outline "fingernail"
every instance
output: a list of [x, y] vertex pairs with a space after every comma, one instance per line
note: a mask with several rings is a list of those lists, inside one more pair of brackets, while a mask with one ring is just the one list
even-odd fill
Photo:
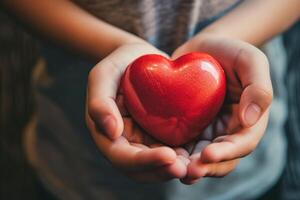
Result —
[[255, 124], [259, 118], [261, 113], [261, 108], [257, 105], [258, 104], [250, 103], [246, 109], [244, 117], [246, 122], [249, 126], [251, 126]]
[[103, 127], [107, 135], [108, 136], [112, 139], [114, 139], [114, 137], [113, 137], [116, 125], [116, 122], [113, 116], [109, 115], [110, 116], [105, 117], [102, 123], [104, 127]]

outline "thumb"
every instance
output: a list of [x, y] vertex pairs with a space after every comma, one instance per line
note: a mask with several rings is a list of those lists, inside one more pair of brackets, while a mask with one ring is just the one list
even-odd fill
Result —
[[100, 129], [111, 139], [116, 139], [122, 134], [123, 130], [123, 122], [122, 117], [115, 101], [118, 88], [118, 83], [122, 73], [121, 71], [112, 68], [114, 67], [104, 61], [99, 63], [92, 69], [89, 75], [88, 85], [87, 92], [87, 110], [89, 115], [99, 129]]
[[252, 47], [246, 52], [241, 51], [237, 59], [237, 67], [236, 71], [239, 77], [243, 87], [243, 91], [241, 95], [239, 106], [239, 116], [241, 123], [244, 127], [250, 127], [256, 123], [271, 104], [273, 97], [273, 92], [272, 85], [270, 77], [269, 65], [267, 57], [263, 53], [257, 49]]
[[253, 84], [248, 86], [247, 86], [244, 90], [241, 96], [240, 103], [240, 120], [245, 127], [249, 127], [255, 124], [264, 112], [270, 105], [272, 101], [272, 94], [265, 89], [262, 88], [257, 85]]

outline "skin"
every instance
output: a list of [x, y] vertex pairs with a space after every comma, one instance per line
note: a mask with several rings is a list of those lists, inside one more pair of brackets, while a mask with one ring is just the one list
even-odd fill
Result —
[[[205, 132], [199, 141], [189, 144], [182, 148], [173, 149], [165, 146], [154, 140], [141, 131], [131, 119], [122, 103], [122, 91], [118, 91], [118, 85], [121, 77], [127, 65], [133, 60], [141, 55], [150, 53], [165, 54], [136, 36], [97, 19], [70, 1], [62, 0], [3, 0], [4, 5], [18, 17], [42, 35], [68, 48], [96, 59], [104, 58], [91, 71], [88, 78], [86, 113], [86, 121], [96, 144], [105, 157], [116, 167], [134, 179], [147, 182], [164, 181], [178, 177], [184, 184], [193, 184], [203, 177], [209, 176], [216, 177], [225, 176], [235, 168], [240, 158], [244, 157], [254, 150], [262, 137], [266, 129], [270, 105], [272, 100], [272, 90], [267, 59], [262, 52], [255, 48], [286, 29], [299, 18], [300, 0], [248, 0], [223, 17], [212, 24], [178, 48], [170, 57], [175, 58], [188, 52], [197, 51], [204, 51], [214, 56], [223, 66], [227, 76], [229, 97], [226, 102], [226, 106], [214, 123]], [[251, 105], [250, 116], [246, 108]]]
[[[238, 163], [239, 159], [247, 155], [253, 151], [259, 142], [263, 135], [267, 125], [269, 111], [268, 108], [272, 100], [272, 87], [269, 75], [269, 67], [267, 59], [264, 54], [253, 46], [242, 41], [208, 35], [203, 40], [199, 45], [192, 43], [196, 46], [189, 47], [183, 46], [176, 51], [173, 56], [175, 57], [190, 51], [202, 51], [207, 52], [216, 58], [222, 65], [226, 74], [227, 82], [227, 98], [223, 109], [213, 124], [207, 130], [203, 140], [214, 141], [203, 148], [195, 152], [190, 155], [191, 162], [188, 166], [187, 175], [181, 182], [188, 184], [194, 183], [197, 179], [208, 176], [221, 177], [226, 175], [234, 169]], [[252, 120], [247, 120], [246, 114], [248, 106], [253, 103], [259, 107]], [[202, 151], [200, 156], [200, 150]]]

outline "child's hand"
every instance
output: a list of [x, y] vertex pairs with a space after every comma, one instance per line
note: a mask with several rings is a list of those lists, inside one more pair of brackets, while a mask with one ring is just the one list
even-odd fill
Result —
[[111, 163], [129, 176], [137, 180], [149, 182], [158, 181], [163, 181], [175, 178], [181, 178], [186, 176], [186, 165], [189, 160], [180, 154], [187, 154], [182, 148], [174, 149], [161, 145], [149, 136], [141, 131], [141, 129], [131, 119], [126, 110], [123, 104], [122, 92], [118, 90], [120, 80], [128, 64], [141, 55], [153, 53], [158, 54], [164, 54], [150, 45], [145, 43], [137, 43], [135, 44], [128, 44], [121, 47], [116, 50], [96, 65], [91, 71], [89, 76], [87, 97], [86, 120], [88, 127], [95, 142], [99, 149]]
[[251, 153], [256, 147], [263, 135], [267, 126], [269, 112], [268, 108], [272, 100], [272, 87], [270, 78], [268, 61], [264, 54], [259, 50], [253, 46], [244, 42], [226, 38], [221, 38], [210, 36], [205, 36], [201, 42], [196, 40], [190, 40], [175, 51], [172, 57], [175, 58], [183, 54], [193, 51], [200, 51], [209, 53], [219, 61], [223, 67], [226, 74], [227, 82], [227, 95], [223, 109], [214, 123], [204, 131], [203, 137], [199, 140], [197, 144], [192, 145], [193, 151], [190, 157], [191, 162], [189, 162], [187, 176], [182, 181], [183, 183], [192, 184], [202, 177], [209, 176], [217, 177], [226, 175], [235, 168], [238, 163], [239, 159]]

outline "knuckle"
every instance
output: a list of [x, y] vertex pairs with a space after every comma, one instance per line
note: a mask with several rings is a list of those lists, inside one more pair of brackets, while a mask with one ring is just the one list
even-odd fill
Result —
[[272, 100], [273, 98], [273, 91], [271, 83], [270, 85], [264, 84], [264, 85], [256, 83], [251, 84], [253, 85], [249, 85], [250, 89], [252, 86], [254, 90], [258, 93], [259, 93], [260, 96], [262, 96], [262, 98], [267, 98], [268, 100]]
[[249, 85], [245, 90], [246, 94], [247, 94], [247, 98], [252, 98], [251, 96], [255, 97], [263, 107], [264, 110], [266, 108], [272, 103], [273, 99], [273, 92], [272, 87], [260, 86], [262, 85], [256, 84], [251, 84], [253, 85]]
[[271, 102], [273, 99], [273, 92], [272, 88], [268, 88], [258, 87], [258, 92], [259, 90], [261, 97], [262, 95], [262, 98], [269, 102]]
[[260, 98], [262, 101], [264, 105], [262, 106], [267, 107], [272, 103], [273, 99], [273, 93], [272, 89], [267, 89], [263, 88], [259, 87], [261, 88], [257, 88], [257, 92], [258, 91], [260, 96], [261, 96]]
[[273, 91], [271, 90], [269, 91], [263, 90], [263, 96], [265, 97], [263, 97], [268, 104], [272, 104], [271, 103], [273, 99]]

